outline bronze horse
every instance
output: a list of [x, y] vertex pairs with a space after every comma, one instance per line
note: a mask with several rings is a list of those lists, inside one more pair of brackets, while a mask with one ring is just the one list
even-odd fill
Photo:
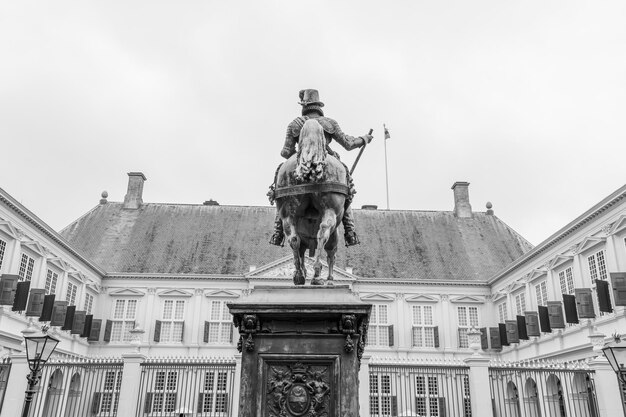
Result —
[[306, 277], [305, 254], [307, 248], [314, 257], [314, 276], [311, 281], [311, 285], [324, 285], [324, 280], [320, 277], [322, 268], [320, 257], [322, 249], [326, 251], [329, 270], [326, 285], [332, 285], [334, 264], [338, 241], [337, 227], [343, 217], [346, 198], [349, 192], [346, 168], [338, 159], [328, 153], [326, 149], [326, 141], [322, 127], [316, 120], [310, 119], [305, 122], [300, 134], [298, 144], [298, 152], [288, 159], [279, 170], [276, 182], [276, 205], [285, 230], [286, 241], [293, 250], [295, 269], [293, 279], [295, 285], [304, 285]]

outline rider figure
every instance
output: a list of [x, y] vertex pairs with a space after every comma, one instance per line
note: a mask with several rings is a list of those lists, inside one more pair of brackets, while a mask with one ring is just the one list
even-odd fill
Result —
[[[360, 137], [354, 137], [344, 134], [335, 120], [325, 117], [322, 109], [324, 105], [319, 99], [319, 91], [312, 89], [299, 91], [300, 103], [302, 107], [302, 116], [295, 119], [288, 125], [284, 146], [281, 152], [281, 156], [287, 159], [296, 153], [296, 147], [302, 127], [307, 119], [314, 119], [318, 121], [324, 130], [327, 152], [339, 160], [339, 155], [328, 146], [333, 139], [346, 149], [350, 150], [361, 147], [372, 140], [372, 136], [368, 134]], [[359, 240], [356, 234], [353, 216], [350, 207], [350, 203], [355, 192], [349, 171], [346, 166], [348, 184], [350, 188], [350, 194], [346, 200], [346, 207], [342, 221], [344, 228], [344, 235], [346, 247], [358, 244]], [[270, 240], [271, 244], [281, 246], [284, 238], [283, 224], [278, 213], [274, 225], [274, 233]]]

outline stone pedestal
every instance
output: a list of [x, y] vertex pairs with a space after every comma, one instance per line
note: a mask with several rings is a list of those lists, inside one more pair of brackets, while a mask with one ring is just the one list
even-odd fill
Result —
[[363, 303], [345, 286], [323, 287], [264, 286], [255, 288], [248, 298], [228, 305], [240, 334], [238, 348], [242, 353], [239, 417], [262, 417], [326, 415], [330, 417], [357, 417], [359, 408], [359, 366], [365, 343], [368, 319], [371, 305]]

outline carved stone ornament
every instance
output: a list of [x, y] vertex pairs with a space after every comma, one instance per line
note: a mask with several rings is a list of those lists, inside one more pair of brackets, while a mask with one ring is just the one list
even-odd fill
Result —
[[[244, 346], [247, 352], [254, 352], [255, 344], [252, 335], [260, 331], [260, 323], [257, 316], [254, 314], [244, 314], [242, 315], [235, 315], [233, 318], [234, 325], [239, 329], [240, 336], [237, 345], [237, 350], [241, 353]], [[247, 335], [247, 337], [244, 343], [244, 336]]]
[[357, 357], [359, 366], [360, 368], [362, 356], [364, 352], [367, 340], [367, 334], [369, 321], [367, 316], [362, 318], [359, 324], [359, 336], [360, 334], [359, 340], [357, 344]]
[[271, 366], [267, 380], [267, 389], [266, 404], [270, 417], [320, 417], [329, 415], [330, 397], [330, 384], [328, 366], [308, 366], [298, 362], [291, 365], [277, 365]]
[[609, 236], [611, 234], [611, 230], [613, 225], [611, 224], [607, 224], [602, 227], [602, 232], [607, 236]]
[[357, 320], [355, 314], [343, 314], [340, 321], [339, 326], [340, 331], [344, 334], [350, 335], [355, 333], [357, 329]]

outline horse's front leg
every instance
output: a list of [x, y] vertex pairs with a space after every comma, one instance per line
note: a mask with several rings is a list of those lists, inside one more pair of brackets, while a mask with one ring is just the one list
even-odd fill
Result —
[[326, 285], [333, 285], [333, 276], [335, 259], [337, 251], [337, 247], [338, 239], [337, 229], [335, 228], [328, 241], [325, 248], [326, 249], [328, 266], [329, 270]]
[[330, 237], [333, 230], [336, 225], [336, 220], [337, 216], [332, 209], [326, 209], [321, 220], [317, 236], [317, 244], [314, 267], [314, 277], [311, 283], [313, 285], [323, 285], [323, 281], [320, 277], [322, 268], [320, 257], [323, 250]]
[[301, 238], [297, 235], [293, 217], [287, 217], [282, 219], [287, 242], [293, 251], [295, 271], [293, 277], [294, 285], [304, 285], [305, 281], [305, 277], [303, 270], [305, 267], [302, 257], [300, 256]]

